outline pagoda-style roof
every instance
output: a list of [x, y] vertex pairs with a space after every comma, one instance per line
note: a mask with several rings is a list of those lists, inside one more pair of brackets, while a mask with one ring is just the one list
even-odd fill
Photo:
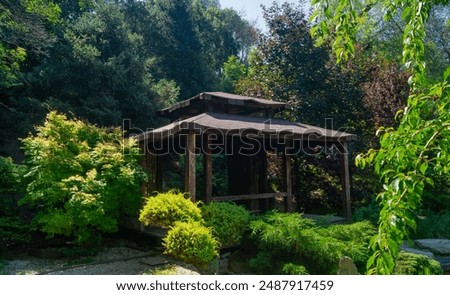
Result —
[[180, 132], [191, 131], [198, 133], [210, 132], [211, 133], [220, 133], [227, 136], [237, 134], [253, 134], [262, 137], [270, 135], [286, 136], [296, 138], [314, 141], [323, 141], [328, 140], [333, 142], [342, 141], [351, 141], [356, 140], [356, 135], [348, 133], [326, 129], [310, 125], [292, 122], [281, 119], [236, 115], [220, 113], [203, 113], [192, 117], [171, 123], [162, 127], [143, 133], [138, 136], [138, 141], [150, 140], [159, 140], [176, 135]]
[[[348, 220], [351, 220], [349, 160], [347, 146], [348, 141], [356, 140], [356, 135], [272, 117], [275, 113], [290, 108], [287, 103], [220, 92], [205, 92], [157, 112], [158, 115], [170, 119], [171, 123], [135, 136], [145, 156], [142, 163], [150, 173], [149, 182], [141, 187], [144, 193], [164, 190], [164, 157], [172, 152], [184, 154], [184, 189], [195, 202], [197, 197], [202, 197], [205, 203], [217, 201], [238, 201], [245, 204], [252, 210], [259, 211], [260, 205], [269, 209], [270, 202], [264, 200], [283, 198], [285, 205], [285, 210], [289, 212], [294, 209], [291, 170], [291, 157], [297, 155], [297, 151], [308, 152], [308, 148], [335, 146], [339, 155], [344, 211]], [[212, 154], [225, 154], [228, 188], [227, 195], [215, 196], [213, 184], [213, 167]], [[269, 186], [268, 153], [282, 157], [282, 191], [272, 192]], [[203, 155], [203, 191], [197, 193], [196, 182], [196, 155]]]
[[157, 115], [171, 119], [173, 121], [195, 116], [202, 113], [208, 112], [223, 113], [235, 115], [251, 115], [262, 114], [268, 117], [279, 111], [291, 108], [287, 103], [233, 94], [221, 92], [203, 92], [189, 99], [183, 101], [171, 106], [158, 111]]

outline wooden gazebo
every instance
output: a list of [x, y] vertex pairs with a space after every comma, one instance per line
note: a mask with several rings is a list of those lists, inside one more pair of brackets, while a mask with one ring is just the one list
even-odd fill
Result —
[[[259, 210], [265, 204], [267, 209], [268, 200], [283, 198], [286, 211], [293, 211], [291, 172], [291, 158], [306, 145], [311, 146], [329, 144], [335, 144], [339, 150], [341, 165], [341, 174], [344, 211], [348, 220], [351, 216], [350, 203], [350, 179], [348, 161], [347, 142], [357, 139], [355, 135], [274, 118], [275, 113], [291, 108], [286, 103], [219, 92], [205, 92], [157, 112], [158, 115], [170, 119], [171, 123], [160, 128], [145, 132], [136, 136], [145, 155], [142, 166], [150, 172], [151, 178], [143, 186], [144, 193], [163, 190], [163, 176], [165, 157], [171, 153], [185, 153], [185, 162], [184, 189], [194, 201], [200, 197], [206, 203], [214, 201], [232, 201], [245, 202], [253, 210]], [[228, 196], [213, 196], [213, 176], [212, 154], [226, 154], [228, 169]], [[267, 153], [271, 153], [282, 156], [284, 188], [282, 192], [270, 192], [268, 186]], [[203, 154], [203, 186], [200, 191], [196, 186], [196, 154]]]

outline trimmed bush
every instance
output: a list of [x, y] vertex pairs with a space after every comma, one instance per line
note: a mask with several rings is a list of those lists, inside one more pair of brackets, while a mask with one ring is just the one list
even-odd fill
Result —
[[146, 202], [146, 206], [141, 210], [139, 220], [148, 226], [154, 226], [167, 228], [174, 225], [177, 221], [187, 221], [191, 220], [196, 221], [200, 221], [202, 218], [200, 209], [198, 208], [198, 204], [193, 202], [189, 199], [184, 197], [182, 193], [173, 190], [165, 193], [159, 193], [154, 197], [149, 197]]
[[175, 258], [191, 264], [200, 269], [207, 267], [212, 260], [218, 257], [218, 249], [219, 245], [217, 241], [213, 236], [211, 229], [207, 228], [197, 221], [190, 220], [186, 222], [177, 222], [172, 226], [167, 235], [163, 240], [163, 245], [165, 249], [164, 253], [172, 256]]
[[213, 233], [220, 243], [222, 247], [227, 247], [239, 244], [249, 224], [250, 218], [250, 213], [243, 207], [230, 202], [214, 202], [203, 206], [201, 209], [202, 215], [206, 226], [212, 228]]

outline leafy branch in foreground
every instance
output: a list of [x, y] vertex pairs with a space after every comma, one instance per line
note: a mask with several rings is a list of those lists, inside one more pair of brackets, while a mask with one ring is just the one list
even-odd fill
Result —
[[[434, 184], [434, 179], [443, 177], [448, 179], [450, 158], [449, 142], [450, 134], [450, 115], [449, 111], [450, 98], [449, 85], [450, 67], [444, 72], [442, 81], [430, 85], [425, 76], [425, 25], [432, 7], [436, 5], [448, 5], [450, 1], [446, 0], [426, 1], [413, 0], [403, 1], [386, 1], [379, 3], [386, 12], [386, 20], [399, 13], [405, 24], [403, 28], [403, 45], [402, 60], [406, 69], [410, 71], [411, 75], [408, 81], [411, 89], [406, 108], [397, 113], [400, 123], [397, 129], [389, 128], [382, 128], [377, 132], [380, 136], [380, 150], [371, 150], [365, 155], [358, 156], [355, 163], [363, 168], [367, 164], [373, 165], [383, 184], [383, 191], [376, 197], [381, 207], [380, 218], [378, 224], [378, 233], [370, 240], [373, 254], [366, 264], [370, 274], [392, 274], [399, 251], [399, 246], [416, 228], [415, 214], [421, 202], [425, 186]], [[357, 30], [362, 26], [369, 16], [367, 12], [375, 5], [376, 1], [362, 1], [342, 0], [335, 2], [324, 0], [317, 0], [312, 2], [315, 9], [312, 19], [315, 23], [311, 31], [320, 41], [331, 36], [333, 49], [339, 61], [350, 57], [353, 53]]]

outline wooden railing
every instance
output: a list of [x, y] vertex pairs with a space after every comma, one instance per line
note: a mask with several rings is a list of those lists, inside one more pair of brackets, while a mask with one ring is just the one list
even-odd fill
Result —
[[266, 199], [286, 197], [288, 193], [284, 192], [279, 192], [277, 193], [269, 193], [253, 194], [241, 195], [225, 196], [213, 197], [211, 200], [212, 202], [227, 201], [248, 200], [251, 200]]

